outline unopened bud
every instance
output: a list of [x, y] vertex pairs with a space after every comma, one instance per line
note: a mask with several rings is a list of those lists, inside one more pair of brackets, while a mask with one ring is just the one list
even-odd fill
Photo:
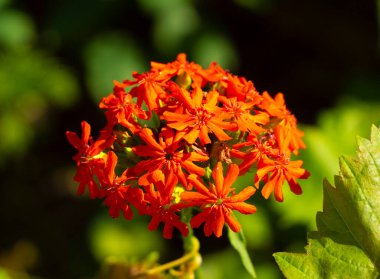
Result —
[[185, 72], [182, 73], [176, 77], [175, 81], [179, 86], [187, 89], [190, 88], [192, 81], [191, 77]]

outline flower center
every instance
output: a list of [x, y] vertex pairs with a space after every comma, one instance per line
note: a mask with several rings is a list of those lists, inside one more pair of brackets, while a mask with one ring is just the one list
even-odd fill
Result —
[[172, 160], [173, 158], [173, 154], [169, 153], [166, 153], [165, 155], [165, 159], [168, 160]]
[[196, 116], [198, 120], [198, 124], [201, 125], [206, 125], [208, 120], [211, 119], [211, 116], [209, 112], [203, 108], [202, 107], [198, 107], [197, 109], [196, 107]]

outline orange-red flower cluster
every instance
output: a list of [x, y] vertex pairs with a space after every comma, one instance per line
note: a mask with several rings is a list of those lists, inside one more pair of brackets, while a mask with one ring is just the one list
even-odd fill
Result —
[[[214, 62], [206, 69], [193, 62], [188, 62], [185, 54], [179, 54], [176, 61], [165, 64], [152, 62], [150, 71], [141, 74], [133, 73], [133, 80], [115, 81], [113, 93], [101, 100], [99, 106], [105, 113], [107, 124], [95, 141], [90, 135], [90, 124], [82, 121], [82, 135], [80, 139], [74, 132], [66, 132], [67, 139], [79, 151], [73, 158], [77, 164], [77, 172], [74, 179], [79, 183], [78, 194], [82, 194], [88, 188], [91, 198], [103, 198], [111, 216], [117, 218], [121, 212], [128, 221], [133, 218], [133, 207], [140, 214], [152, 216], [148, 228], [153, 231], [163, 222], [163, 237], [171, 239], [174, 227], [186, 236], [189, 231], [188, 225], [196, 228], [203, 224], [205, 236], [221, 236], [225, 223], [235, 232], [240, 231], [240, 225], [234, 216], [234, 210], [247, 215], [256, 212], [255, 207], [247, 202], [258, 188], [266, 199], [273, 193], [276, 200], [283, 201], [283, 186], [286, 181], [292, 192], [299, 195], [302, 191], [297, 180], [307, 178], [309, 174], [302, 166], [302, 160], [291, 161], [292, 154], [298, 155], [299, 149], [306, 147], [301, 138], [303, 134], [297, 127], [296, 118], [287, 109], [281, 92], [273, 98], [266, 92], [259, 94], [252, 82], [224, 70]], [[237, 177], [252, 171], [252, 186], [233, 185]], [[182, 221], [180, 214], [186, 208], [193, 208], [194, 215], [189, 224]]]

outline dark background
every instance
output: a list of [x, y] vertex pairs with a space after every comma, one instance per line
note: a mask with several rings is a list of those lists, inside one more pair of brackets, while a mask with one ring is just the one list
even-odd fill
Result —
[[[75, 169], [71, 158], [76, 152], [66, 141], [65, 131], [69, 130], [79, 132], [80, 121], [85, 120], [91, 124], [95, 134], [106, 122], [97, 105], [101, 97], [112, 91], [112, 79], [120, 80], [130, 78], [131, 70], [144, 71], [149, 68], [149, 61], [168, 62], [174, 60], [179, 52], [188, 53], [188, 59], [206, 66], [214, 59], [232, 72], [253, 81], [258, 91], [283, 92], [288, 106], [300, 123], [312, 127], [318, 127], [318, 116], [327, 109], [333, 109], [346, 100], [376, 103], [380, 98], [378, 27], [375, 1], [301, 0], [178, 1], [65, 0], [47, 1], [37, 0], [19, 1], [1, 0], [0, 5], [0, 206], [0, 267], [46, 278], [93, 278], [102, 266], [91, 241], [91, 230], [108, 218], [101, 217], [107, 212], [101, 202], [75, 196], [76, 186], [72, 180]], [[270, 254], [276, 251], [284, 251], [294, 243], [294, 250], [299, 251], [305, 243], [307, 224], [295, 221], [291, 226], [283, 226], [276, 221], [281, 213], [266, 207], [267, 226], [272, 232], [269, 244], [253, 247], [258, 265], [274, 264]], [[170, 242], [157, 237], [162, 242], [160, 262], [181, 254], [181, 241], [177, 236]], [[222, 256], [227, 239], [202, 239], [202, 254], [218, 253]], [[131, 225], [120, 219], [123, 228], [129, 231]], [[255, 203], [265, 206], [262, 198], [258, 197]], [[311, 220], [316, 213], [310, 212]], [[147, 232], [148, 239], [153, 234]]]

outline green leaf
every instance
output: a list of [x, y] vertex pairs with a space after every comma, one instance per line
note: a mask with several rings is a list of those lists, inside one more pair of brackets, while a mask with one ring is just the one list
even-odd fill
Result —
[[0, 279], [11, 279], [10, 275], [8, 273], [4, 268], [0, 267]]
[[301, 278], [310, 279], [317, 278], [377, 278], [378, 274], [375, 269], [372, 263], [358, 247], [350, 245], [340, 244], [335, 242], [329, 238], [325, 237], [313, 239], [309, 235], [309, 244], [306, 249], [307, 254], [285, 253], [282, 252], [274, 254], [275, 259], [285, 277], [294, 279]]
[[[347, 236], [345, 240], [350, 244], [354, 244], [363, 250], [375, 264], [377, 269], [380, 270], [380, 131], [373, 125], [371, 135], [371, 141], [361, 138], [358, 139], [359, 147], [358, 155], [356, 159], [344, 157], [340, 157], [340, 167], [341, 171], [340, 175], [335, 177], [335, 182], [336, 188], [330, 187], [326, 181], [325, 185], [325, 189], [335, 210], [331, 212], [327, 212], [317, 215], [317, 226], [321, 233], [327, 235], [337, 241], [337, 234]], [[332, 232], [327, 226], [334, 226], [338, 229]], [[332, 218], [341, 220], [334, 222], [328, 222]], [[335, 224], [339, 224], [338, 228]]]
[[[16, 49], [25, 47], [27, 45], [31, 44], [36, 36], [35, 28], [33, 22], [29, 16], [25, 13], [14, 10], [7, 9], [1, 12], [0, 19], [0, 43], [7, 47], [11, 49]], [[0, 8], [2, 5], [1, 0], [0, 2]]]
[[230, 242], [232, 246], [239, 254], [241, 258], [243, 264], [248, 273], [253, 277], [251, 278], [256, 278], [256, 273], [253, 265], [248, 252], [247, 249], [245, 239], [242, 230], [241, 230], [237, 233], [234, 232], [230, 229], [228, 229], [228, 237]]
[[335, 188], [325, 179], [324, 186], [324, 193], [323, 212], [317, 213], [317, 225], [318, 231], [310, 233], [308, 237], [309, 243], [306, 249], [307, 254], [275, 253], [274, 256], [284, 275], [289, 278], [378, 278], [380, 269], [380, 131], [372, 125], [371, 140], [358, 137], [358, 150], [356, 158], [340, 157], [340, 174], [335, 177]]

